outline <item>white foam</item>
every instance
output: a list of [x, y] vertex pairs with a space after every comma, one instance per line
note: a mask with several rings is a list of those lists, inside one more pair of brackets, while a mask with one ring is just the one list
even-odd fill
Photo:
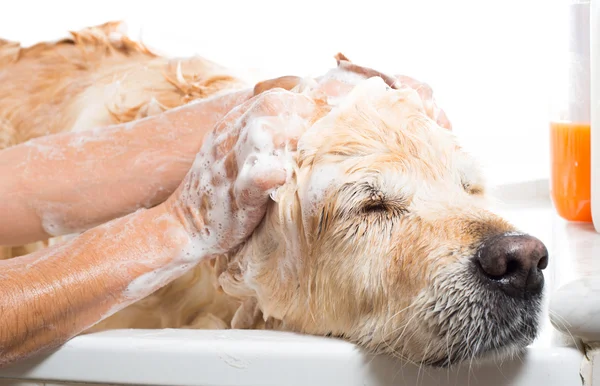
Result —
[[338, 67], [337, 67], [328, 71], [319, 81], [322, 82], [332, 80], [337, 80], [344, 83], [355, 86], [366, 79], [366, 77], [356, 72], [351, 71]]
[[336, 164], [324, 164], [315, 167], [311, 174], [302, 198], [304, 217], [312, 216], [316, 214], [320, 204], [322, 204], [328, 192], [334, 187], [338, 185], [344, 175], [341, 166]]

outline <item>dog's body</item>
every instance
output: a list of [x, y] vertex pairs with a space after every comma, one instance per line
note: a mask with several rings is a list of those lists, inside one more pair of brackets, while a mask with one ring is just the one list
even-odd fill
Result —
[[[322, 119], [299, 142], [294, 182], [279, 190], [261, 226], [238, 252], [204, 263], [156, 293], [94, 326], [90, 331], [119, 328], [278, 328], [314, 334], [344, 337], [375, 352], [390, 352], [423, 363], [446, 365], [470, 357], [501, 351], [511, 352], [529, 343], [536, 334], [540, 294], [522, 297], [495, 293], [471, 260], [479, 259], [487, 241], [501, 236], [515, 237], [513, 227], [485, 209], [484, 187], [471, 159], [460, 150], [449, 133], [438, 126], [414, 91], [392, 90], [373, 78], [361, 83], [360, 75], [348, 82], [358, 84], [341, 104], [324, 112]], [[18, 45], [0, 41], [0, 148], [61, 131], [82, 130], [138, 119], [220, 92], [248, 87], [221, 67], [202, 59], [168, 60], [152, 54], [142, 46], [117, 33], [119, 24], [108, 24], [73, 34], [73, 39], [21, 49]], [[48, 242], [1, 250], [6, 259], [43, 247]], [[538, 257], [531, 270], [543, 269], [543, 252], [528, 240]], [[340, 78], [335, 72], [324, 79]], [[479, 263], [484, 271], [493, 269]]]

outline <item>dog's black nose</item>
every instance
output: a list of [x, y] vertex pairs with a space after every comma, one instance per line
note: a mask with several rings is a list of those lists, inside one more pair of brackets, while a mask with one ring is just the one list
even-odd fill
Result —
[[476, 259], [486, 280], [497, 287], [509, 296], [517, 298], [524, 298], [541, 293], [544, 285], [544, 277], [542, 271], [548, 264], [548, 251], [544, 244], [536, 238], [523, 234], [507, 233], [492, 237], [484, 241], [477, 252]]

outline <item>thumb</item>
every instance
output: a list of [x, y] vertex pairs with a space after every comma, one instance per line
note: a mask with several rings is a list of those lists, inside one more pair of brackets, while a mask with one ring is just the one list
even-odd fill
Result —
[[240, 207], [260, 207], [266, 204], [271, 193], [286, 183], [289, 174], [291, 170], [290, 166], [286, 167], [285, 163], [281, 156], [273, 155], [257, 155], [246, 162], [234, 186], [234, 193]]

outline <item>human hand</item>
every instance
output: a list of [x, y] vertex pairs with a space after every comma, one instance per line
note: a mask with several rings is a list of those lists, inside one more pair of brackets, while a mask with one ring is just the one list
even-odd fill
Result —
[[180, 221], [192, 241], [192, 249], [189, 253], [196, 259], [229, 251], [244, 241], [253, 231], [262, 219], [265, 213], [270, 194], [287, 181], [293, 171], [292, 152], [296, 150], [298, 138], [309, 126], [315, 118], [316, 104], [310, 97], [280, 89], [271, 89], [260, 94], [234, 109], [221, 120], [206, 138], [189, 172], [180, 186], [165, 203], [168, 211]]
[[434, 93], [432, 88], [427, 84], [410, 77], [403, 75], [395, 75], [401, 86], [406, 86], [411, 88], [417, 92], [421, 99], [426, 113], [431, 119], [435, 120], [438, 125], [449, 130], [452, 130], [452, 126], [444, 110], [439, 107], [433, 95]]
[[[379, 76], [391, 87], [397, 89], [407, 87], [416, 91], [422, 102], [425, 113], [441, 127], [452, 130], [452, 126], [444, 110], [440, 107], [435, 99], [433, 89], [427, 84], [409, 76], [401, 75], [390, 76], [370, 68], [364, 67], [351, 62], [347, 57], [340, 53], [335, 56], [338, 63], [337, 68], [318, 78], [312, 83], [307, 79], [294, 76], [285, 76], [260, 82], [254, 88], [255, 94], [277, 87], [290, 90], [304, 83], [304, 89], [310, 89], [312, 98], [329, 97], [335, 98], [345, 96], [354, 88], [357, 79], [366, 79], [375, 76]], [[349, 72], [359, 77], [353, 78], [346, 75]]]
[[452, 126], [444, 110], [440, 108], [435, 99], [433, 89], [427, 84], [408, 76], [402, 75], [391, 76], [370, 68], [358, 65], [350, 61], [347, 57], [340, 53], [335, 56], [338, 64], [337, 68], [329, 72], [326, 76], [319, 79], [320, 86], [319, 89], [327, 95], [335, 97], [342, 96], [348, 93], [355, 85], [352, 77], [348, 78], [344, 73], [351, 73], [359, 78], [366, 79], [375, 76], [381, 77], [388, 86], [392, 88], [399, 89], [406, 87], [410, 88], [416, 91], [422, 101], [424, 110], [428, 117], [432, 119], [440, 126], [452, 131]]

